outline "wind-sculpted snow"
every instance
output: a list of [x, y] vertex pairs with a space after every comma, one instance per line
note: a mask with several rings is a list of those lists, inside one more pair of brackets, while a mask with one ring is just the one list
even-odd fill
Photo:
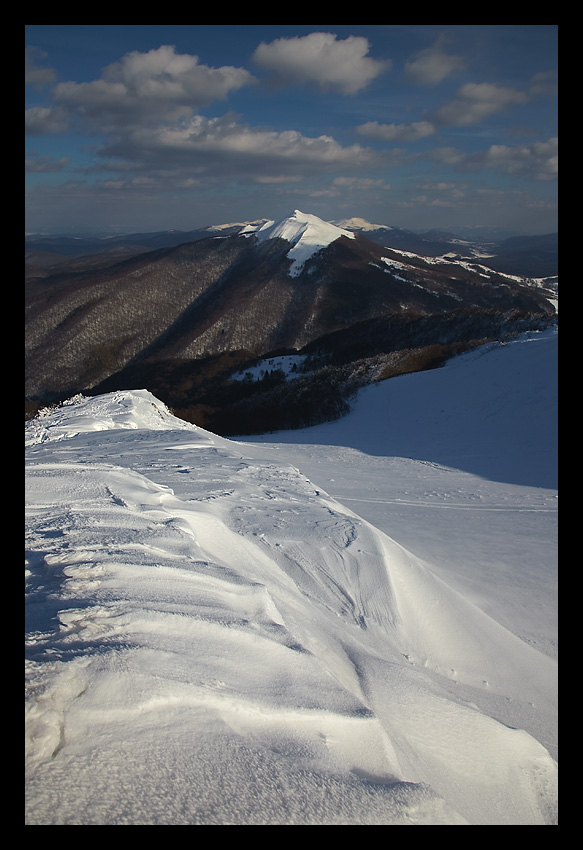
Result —
[[432, 571], [431, 566], [335, 500], [296, 468], [174, 418], [158, 400], [143, 390], [74, 401], [27, 425], [27, 724], [27, 824], [322, 824], [385, 825], [548, 824], [556, 822], [556, 763], [534, 735], [496, 720], [498, 702], [536, 703], [542, 711], [553, 711], [555, 662], [518, 638]]

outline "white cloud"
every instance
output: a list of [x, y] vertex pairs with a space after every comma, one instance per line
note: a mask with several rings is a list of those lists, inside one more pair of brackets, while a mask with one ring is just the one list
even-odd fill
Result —
[[400, 142], [415, 141], [426, 137], [435, 133], [435, 126], [430, 122], [426, 121], [398, 124], [380, 124], [375, 121], [360, 125], [355, 129], [361, 135], [386, 141], [396, 141]]
[[306, 36], [291, 38], [282, 38], [269, 43], [262, 42], [253, 53], [253, 60], [261, 67], [272, 72], [272, 81], [280, 85], [301, 83], [314, 84], [325, 90], [335, 90], [345, 94], [352, 95], [364, 88], [380, 74], [389, 69], [391, 65], [390, 61], [375, 60], [367, 56], [370, 46], [367, 38], [352, 36], [340, 41], [333, 33], [315, 32]]
[[259, 175], [255, 178], [257, 183], [268, 184], [283, 184], [300, 182], [302, 178], [300, 176], [279, 174], [281, 175]]
[[225, 98], [230, 92], [249, 84], [252, 80], [250, 73], [244, 69], [227, 66], [215, 68], [199, 64], [198, 56], [186, 54], [176, 54], [173, 46], [164, 45], [146, 53], [132, 52], [124, 56], [122, 60], [107, 67], [102, 75], [106, 81], [112, 83], [122, 82], [130, 94], [140, 98], [158, 100], [166, 100], [193, 103], [197, 106], [206, 105], [217, 100]]
[[68, 114], [63, 109], [55, 109], [47, 107], [31, 107], [25, 111], [25, 132], [29, 135], [57, 134], [67, 131], [69, 127], [70, 121]]
[[531, 80], [530, 92], [532, 95], [557, 97], [558, 91], [558, 73], [555, 71], [549, 71], [545, 72], [541, 72], [534, 75]]
[[504, 110], [512, 105], [523, 104], [528, 101], [528, 95], [513, 88], [490, 83], [467, 83], [458, 89], [455, 97], [437, 110], [431, 117], [437, 124], [451, 126], [463, 126], [478, 123], [487, 118]]
[[534, 179], [543, 181], [556, 179], [558, 175], [558, 138], [553, 138], [543, 142], [537, 142], [530, 145], [517, 146], [493, 145], [484, 153], [470, 159], [470, 164], [494, 169], [501, 172], [513, 174], [522, 173], [531, 175]]
[[25, 160], [25, 171], [31, 173], [54, 173], [59, 172], [66, 168], [70, 161], [68, 157], [63, 157], [57, 160], [48, 155], [40, 156], [36, 154], [30, 154]]
[[521, 174], [539, 181], [555, 180], [558, 174], [558, 138], [554, 137], [542, 142], [536, 142], [529, 145], [512, 146], [499, 144], [491, 145], [488, 149], [471, 154], [467, 154], [456, 148], [442, 148], [431, 151], [427, 156], [438, 163], [451, 165], [458, 171], [465, 172], [489, 169], [506, 174]]
[[30, 85], [36, 88], [41, 88], [54, 82], [56, 78], [56, 74], [53, 68], [40, 66], [38, 62], [42, 61], [47, 55], [45, 52], [33, 46], [27, 46], [25, 49], [25, 84]]
[[364, 190], [381, 189], [388, 190], [391, 188], [390, 184], [381, 179], [357, 177], [351, 177], [342, 176], [334, 178], [332, 182], [334, 186], [350, 189]]
[[413, 81], [422, 85], [435, 85], [441, 82], [448, 76], [456, 71], [463, 70], [466, 64], [464, 58], [459, 55], [450, 55], [444, 52], [441, 46], [441, 40], [436, 45], [418, 52], [415, 57], [406, 63], [405, 68], [406, 73]]
[[446, 181], [439, 181], [435, 182], [430, 182], [423, 184], [420, 188], [426, 191], [435, 192], [448, 196], [449, 199], [453, 200], [462, 198], [465, 196], [466, 192], [465, 188], [462, 188], [459, 184]]
[[444, 165], [454, 166], [464, 161], [466, 154], [461, 150], [448, 145], [443, 147], [436, 148], [426, 154], [431, 160]]
[[173, 46], [164, 45], [146, 53], [132, 52], [105, 68], [101, 78], [87, 83], [61, 82], [54, 89], [53, 96], [56, 103], [81, 118], [90, 121], [104, 131], [140, 124], [155, 124], [161, 121], [175, 121], [191, 115], [194, 109], [208, 105], [217, 100], [226, 98], [228, 94], [254, 82], [252, 75], [246, 69], [227, 66], [215, 68], [199, 64], [197, 55], [177, 54]]
[[343, 147], [330, 136], [307, 137], [294, 130], [280, 132], [254, 128], [238, 123], [236, 116], [229, 114], [216, 118], [208, 118], [198, 115], [172, 126], [136, 129], [123, 140], [110, 145], [103, 154], [138, 162], [145, 161], [149, 167], [164, 167], [172, 171], [193, 166], [207, 173], [244, 173], [249, 169], [266, 174], [277, 174], [279, 181], [306, 169], [348, 168], [352, 170], [375, 163], [379, 156], [371, 149], [356, 145]]

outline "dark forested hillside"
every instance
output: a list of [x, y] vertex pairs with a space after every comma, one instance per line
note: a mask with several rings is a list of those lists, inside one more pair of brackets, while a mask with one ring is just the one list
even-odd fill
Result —
[[[281, 409], [293, 407], [297, 423], [306, 423], [319, 405], [319, 416], [333, 417], [345, 411], [346, 397], [360, 383], [390, 374], [401, 351], [399, 370], [413, 367], [414, 361], [434, 365], [463, 345], [543, 323], [553, 318], [552, 293], [480, 266], [443, 259], [437, 261], [385, 248], [356, 233], [352, 239], [342, 235], [308, 257], [299, 274], [290, 274], [289, 242], [279, 237], [259, 241], [253, 233], [206, 238], [146, 252], [111, 264], [33, 276], [26, 283], [26, 397], [40, 403], [59, 400], [78, 392], [93, 393], [119, 388], [147, 388], [186, 417], [222, 432], [241, 430], [245, 419], [258, 417], [250, 409], [260, 404], [265, 422], [282, 422]], [[293, 387], [273, 377], [271, 386], [238, 386], [229, 379], [234, 368], [278, 350], [309, 352], [315, 367]], [[427, 355], [410, 354], [423, 349]]]

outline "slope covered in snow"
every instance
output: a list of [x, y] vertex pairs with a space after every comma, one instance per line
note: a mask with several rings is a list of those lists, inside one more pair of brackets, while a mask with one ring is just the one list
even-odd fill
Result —
[[314, 215], [295, 210], [290, 216], [278, 222], [270, 220], [261, 226], [250, 226], [242, 229], [241, 235], [248, 235], [252, 233], [262, 242], [269, 239], [281, 238], [293, 244], [287, 256], [293, 260], [290, 270], [291, 277], [299, 275], [307, 260], [317, 252], [342, 236], [354, 239], [354, 234], [321, 219]]
[[558, 404], [558, 328], [552, 327], [544, 331], [523, 334], [505, 343], [489, 343], [450, 360], [442, 368], [396, 377], [388, 381], [372, 384], [360, 391], [352, 412], [340, 420], [297, 431], [276, 435], [279, 442], [344, 446], [377, 456], [397, 456], [434, 462], [506, 483], [547, 488], [557, 488]]
[[[431, 565], [431, 569], [520, 637], [555, 658], [557, 653], [558, 383], [558, 329], [550, 328], [544, 332], [524, 334], [505, 344], [488, 344], [449, 361], [440, 369], [398, 377], [361, 390], [351, 412], [340, 420], [306, 429], [246, 438], [247, 448], [275, 461], [292, 463], [329, 493]], [[555, 752], [548, 733], [543, 738]], [[510, 717], [507, 722], [525, 722]]]
[[[332, 424], [294, 445], [289, 434], [247, 442], [226, 440], [175, 418], [147, 391], [134, 391], [76, 400], [26, 425], [27, 824], [344, 824], [431, 825], [556, 823], [557, 766], [555, 761], [556, 665], [546, 627], [527, 623], [530, 601], [549, 605], [555, 571], [531, 559], [548, 535], [556, 509], [553, 490], [497, 480], [394, 451], [389, 428], [375, 456], [333, 437]], [[505, 593], [488, 595], [482, 544], [487, 537]], [[543, 523], [530, 526], [526, 550], [519, 531], [535, 506]], [[460, 507], [474, 509], [471, 532], [458, 526]], [[336, 426], [348, 433], [361, 412], [359, 406]], [[374, 522], [363, 517], [361, 507], [385, 507]], [[460, 550], [474, 541], [474, 564]], [[505, 413], [512, 418], [516, 399], [506, 399]], [[513, 522], [489, 526], [498, 513]], [[533, 384], [524, 380], [520, 395], [530, 394]], [[463, 361], [469, 374], [482, 361]]]
[[351, 218], [340, 220], [332, 223], [341, 228], [359, 230], [364, 232], [369, 231], [386, 230], [388, 231], [394, 229], [390, 226], [376, 224], [372, 224], [363, 218], [357, 217], [351, 217]]

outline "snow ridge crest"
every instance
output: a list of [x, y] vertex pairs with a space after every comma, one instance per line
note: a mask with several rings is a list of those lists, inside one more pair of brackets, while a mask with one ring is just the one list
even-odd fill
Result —
[[351, 232], [323, 220], [312, 214], [307, 214], [296, 209], [290, 216], [277, 222], [270, 220], [259, 226], [249, 226], [242, 229], [240, 235], [255, 235], [260, 242], [275, 238], [281, 238], [291, 243], [292, 247], [287, 255], [292, 261], [290, 275], [295, 277], [300, 274], [307, 260], [315, 254], [342, 236], [354, 239], [355, 235]]

